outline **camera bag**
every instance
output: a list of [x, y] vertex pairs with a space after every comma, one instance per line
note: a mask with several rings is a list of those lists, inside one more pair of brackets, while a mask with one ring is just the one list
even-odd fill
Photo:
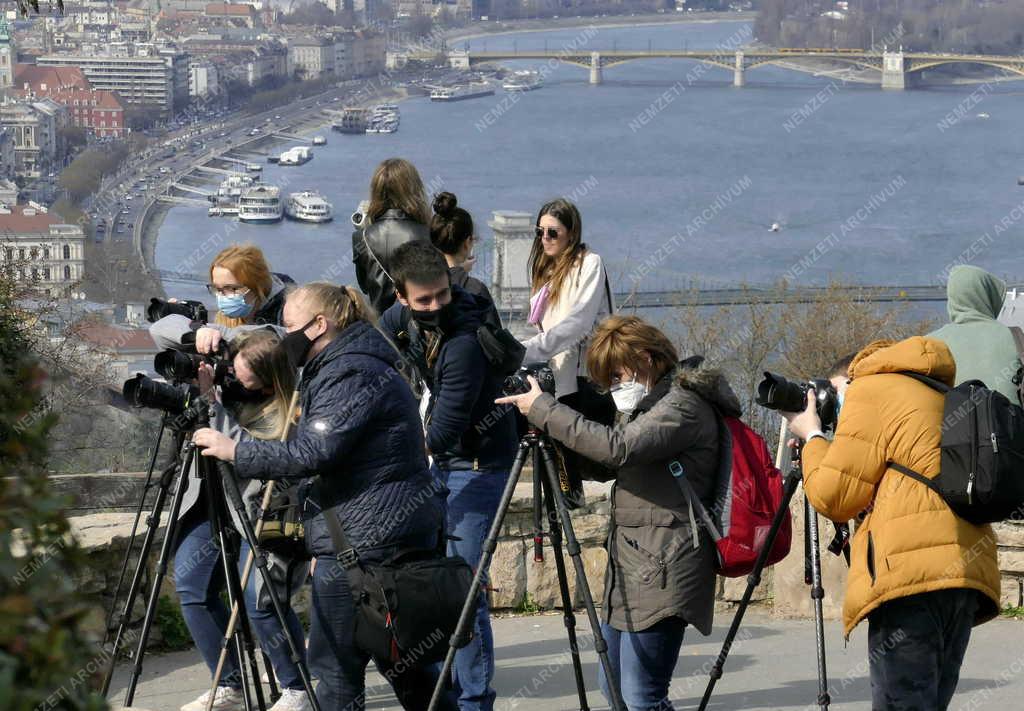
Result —
[[473, 570], [462, 557], [444, 557], [438, 549], [408, 549], [400, 551], [382, 563], [371, 565], [360, 562], [357, 552], [348, 543], [336, 514], [327, 509], [322, 513], [338, 560], [347, 573], [355, 606], [354, 642], [359, 648], [376, 659], [416, 666], [439, 662], [444, 659], [474, 577]]
[[997, 391], [991, 390], [980, 380], [970, 380], [953, 387], [918, 373], [905, 371], [900, 373], [925, 384], [945, 396], [941, 440], [941, 465], [939, 474], [930, 478], [896, 462], [888, 462], [891, 468], [935, 491], [950, 507], [955, 514], [974, 524], [990, 523], [1024, 516], [1024, 410]]

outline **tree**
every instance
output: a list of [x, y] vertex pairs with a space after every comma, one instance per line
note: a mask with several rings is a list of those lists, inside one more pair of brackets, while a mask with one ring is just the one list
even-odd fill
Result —
[[8, 275], [0, 274], [0, 695], [5, 709], [24, 711], [46, 707], [100, 711], [107, 704], [95, 690], [95, 670], [101, 667], [104, 659], [99, 650], [87, 642], [78, 625], [88, 610], [86, 601], [76, 588], [76, 580], [85, 563], [83, 553], [69, 533], [69, 523], [63, 511], [67, 503], [53, 492], [45, 470], [49, 434], [57, 419], [53, 409], [44, 408], [43, 389], [49, 375], [34, 352], [35, 339], [31, 331], [31, 317], [17, 305], [15, 284]]
[[278, 21], [282, 24], [333, 26], [340, 24], [338, 19], [333, 11], [321, 2], [307, 2], [294, 9], [290, 13], [282, 15]]

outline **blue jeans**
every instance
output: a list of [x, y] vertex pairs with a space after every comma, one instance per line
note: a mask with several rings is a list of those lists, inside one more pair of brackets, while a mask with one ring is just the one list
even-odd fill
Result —
[[[180, 530], [174, 557], [174, 578], [184, 620], [197, 647], [212, 676], [215, 672], [229, 618], [229, 611], [219, 595], [225, 584], [223, 567], [220, 558], [220, 550], [205, 514], [197, 514], [194, 509], [180, 521]], [[224, 666], [220, 682], [221, 686], [242, 687], [235, 649], [232, 645]], [[195, 508], [204, 506], [201, 501]]]
[[[184, 619], [192, 637], [212, 676], [215, 672], [230, 614], [220, 595], [226, 584], [218, 545], [205, 514], [192, 511], [182, 519], [174, 561], [174, 577]], [[257, 573], [254, 568], [246, 595], [246, 609], [262, 649], [270, 656], [275, 673], [285, 688], [303, 688], [296, 666], [291, 661], [288, 646], [284, 639], [282, 628], [273, 612], [260, 611], [255, 608], [255, 577]], [[237, 656], [232, 645], [222, 672], [220, 685], [238, 688], [242, 685]], [[302, 651], [304, 639], [300, 622], [283, 599], [289, 618], [289, 625]], [[244, 545], [240, 566], [249, 548]], [[206, 512], [201, 502], [195, 510]]]
[[[311, 618], [308, 653], [311, 675], [318, 680], [316, 691], [320, 706], [326, 711], [362, 711], [365, 707], [365, 670], [370, 657], [355, 645], [353, 636], [355, 610], [347, 571], [333, 558], [319, 557], [313, 574]], [[389, 682], [403, 708], [412, 711], [426, 711], [438, 676], [437, 665], [415, 666], [402, 661], [392, 664], [385, 660], [375, 660], [378, 670]], [[443, 711], [454, 711], [455, 705], [443, 696], [439, 708]]]
[[[475, 568], [480, 562], [486, 537], [497, 511], [510, 472], [494, 470], [458, 470], [446, 471], [435, 468], [434, 475], [440, 477], [450, 491], [447, 497], [446, 529], [448, 534], [461, 540], [448, 540], [448, 556], [460, 556]], [[487, 597], [482, 588], [471, 642], [456, 653], [453, 669], [453, 684], [461, 711], [489, 711], [493, 709], [496, 693], [490, 686], [494, 673], [494, 652]]]
[[[602, 623], [602, 633], [608, 645], [608, 654], [612, 672], [619, 678], [622, 697], [628, 711], [672, 711], [673, 707], [667, 695], [683, 639], [686, 624], [679, 618], [668, 618], [643, 631], [637, 632], [622, 632]], [[604, 674], [603, 667], [599, 667], [599, 683], [603, 694], [609, 699], [608, 681]]]
[[[298, 667], [292, 659], [291, 650], [283, 629], [270, 601], [266, 601], [267, 608], [258, 608], [256, 591], [257, 581], [262, 577], [254, 563], [245, 592], [245, 603], [247, 613], [261, 648], [269, 658], [276, 677], [281, 688], [300, 690], [304, 689]], [[280, 596], [288, 628], [296, 645], [301, 659], [305, 660], [305, 634], [300, 621], [289, 603], [291, 598]], [[248, 544], [243, 541], [241, 545], [238, 564], [240, 578], [250, 550]], [[308, 562], [296, 563], [308, 569]]]

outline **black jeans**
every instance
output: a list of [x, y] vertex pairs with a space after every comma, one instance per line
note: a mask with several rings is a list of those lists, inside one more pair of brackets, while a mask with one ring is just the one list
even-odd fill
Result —
[[869, 615], [869, 655], [873, 711], [933, 711], [946, 709], [955, 691], [979, 602], [978, 592], [968, 589], [946, 589], [897, 599], [884, 603]]

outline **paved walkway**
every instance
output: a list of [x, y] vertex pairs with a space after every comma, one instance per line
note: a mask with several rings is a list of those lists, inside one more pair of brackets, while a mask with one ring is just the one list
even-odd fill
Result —
[[[816, 709], [817, 679], [813, 621], [774, 620], [761, 614], [748, 613], [709, 708], [718, 711], [745, 709]], [[495, 684], [498, 694], [497, 711], [547, 711], [579, 709], [560, 614], [497, 619], [494, 624], [498, 663]], [[1024, 707], [1024, 622], [1001, 619], [977, 628], [965, 661], [958, 690], [950, 709], [966, 711], [1018, 709]], [[152, 711], [174, 711], [204, 691], [209, 677], [194, 651], [148, 656], [134, 706]], [[826, 624], [827, 658], [833, 710], [870, 709], [870, 686], [867, 670], [866, 624], [857, 629], [846, 647], [838, 623]], [[707, 682], [707, 675], [731, 617], [720, 612], [714, 632], [710, 638], [688, 633], [676, 670], [671, 695], [678, 710], [696, 708]], [[584, 669], [592, 709], [608, 708], [596, 687], [597, 656], [592, 652], [586, 619], [579, 617]], [[372, 671], [367, 677], [367, 709], [400, 709], [382, 678]], [[122, 703], [127, 667], [120, 667], [112, 685], [111, 702], [115, 709]]]

